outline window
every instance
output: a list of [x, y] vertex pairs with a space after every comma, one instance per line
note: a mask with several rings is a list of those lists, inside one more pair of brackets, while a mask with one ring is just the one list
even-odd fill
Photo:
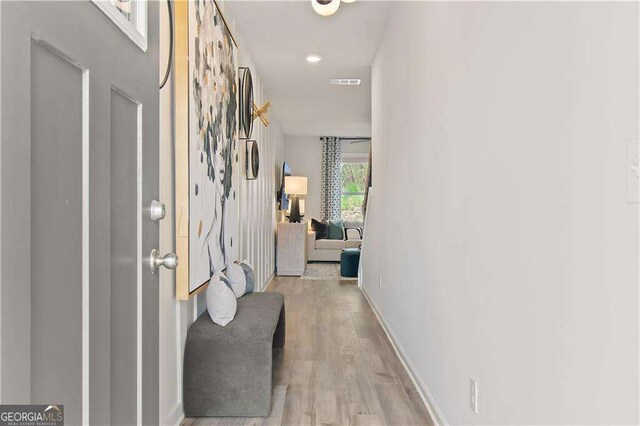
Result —
[[358, 161], [355, 159], [344, 158], [341, 167], [341, 178], [342, 182], [341, 189], [341, 212], [342, 220], [348, 222], [363, 222], [363, 207], [365, 190], [367, 183], [368, 161]]
[[100, 8], [124, 33], [145, 52], [147, 51], [147, 0], [92, 0], [94, 4]]

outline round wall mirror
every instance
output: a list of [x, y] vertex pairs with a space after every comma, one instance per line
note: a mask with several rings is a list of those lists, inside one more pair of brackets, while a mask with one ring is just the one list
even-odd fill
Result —
[[239, 119], [241, 139], [248, 139], [251, 137], [253, 124], [253, 89], [251, 72], [249, 68], [245, 67], [240, 67], [239, 98]]
[[247, 140], [246, 145], [246, 175], [248, 180], [253, 180], [257, 179], [259, 170], [259, 152], [257, 142], [254, 140]]

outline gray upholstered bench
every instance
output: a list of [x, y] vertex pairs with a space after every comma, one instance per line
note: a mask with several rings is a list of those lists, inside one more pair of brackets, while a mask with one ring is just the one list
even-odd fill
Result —
[[185, 348], [183, 382], [184, 411], [186, 417], [219, 416], [266, 417], [270, 414], [272, 387], [272, 347], [284, 347], [285, 339], [285, 319], [284, 296], [279, 293], [250, 293], [238, 299], [236, 318], [224, 327], [214, 324], [206, 311], [189, 327]]

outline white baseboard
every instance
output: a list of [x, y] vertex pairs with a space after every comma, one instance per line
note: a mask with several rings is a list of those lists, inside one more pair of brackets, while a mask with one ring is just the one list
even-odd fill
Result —
[[406, 355], [404, 350], [397, 340], [392, 331], [382, 317], [374, 302], [370, 298], [363, 285], [359, 285], [360, 289], [368, 302], [386, 334], [395, 352], [413, 383], [416, 389], [427, 409], [434, 423], [439, 426], [444, 426], [448, 424], [444, 416], [433, 398], [426, 385], [422, 380], [411, 362]]
[[181, 424], [185, 417], [184, 415], [183, 406], [182, 402], [180, 400], [171, 411], [171, 414], [165, 419], [161, 419], [161, 421], [168, 425], [172, 424], [177, 426]]
[[266, 284], [263, 287], [261, 291], [263, 292], [266, 291], [269, 286], [273, 281], [275, 277], [275, 273], [271, 273], [270, 277], [266, 280]]

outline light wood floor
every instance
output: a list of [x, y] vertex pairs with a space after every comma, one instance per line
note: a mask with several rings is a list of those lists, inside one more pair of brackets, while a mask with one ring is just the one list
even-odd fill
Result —
[[271, 416], [267, 418], [187, 418], [182, 425], [354, 425], [433, 425], [428, 413], [369, 305], [355, 282], [334, 280], [307, 280], [277, 277], [267, 289], [285, 294], [286, 316], [286, 348], [274, 350], [274, 386]]

